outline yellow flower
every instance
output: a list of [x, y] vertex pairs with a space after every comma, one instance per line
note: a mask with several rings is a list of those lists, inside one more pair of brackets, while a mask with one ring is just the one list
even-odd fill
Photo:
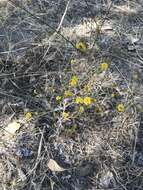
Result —
[[25, 119], [26, 121], [30, 121], [33, 117], [33, 116], [32, 112], [26, 112], [25, 115]]
[[70, 83], [69, 81], [70, 86], [74, 87], [77, 86], [78, 82], [78, 77], [77, 76], [73, 76], [70, 81]]
[[59, 101], [63, 98], [60, 96], [56, 96], [56, 100]]
[[89, 97], [85, 97], [83, 100], [83, 103], [86, 105], [91, 105], [92, 101], [93, 100]]
[[125, 106], [121, 103], [116, 106], [116, 110], [119, 112], [124, 112], [125, 110]]
[[82, 52], [86, 52], [87, 50], [87, 44], [85, 42], [79, 41], [81, 42], [77, 42], [75, 46], [76, 48]]
[[73, 93], [70, 91], [65, 91], [64, 94], [65, 97], [69, 97], [73, 96]]
[[69, 113], [67, 112], [63, 112], [63, 119], [66, 120], [68, 119], [69, 115]]
[[109, 65], [108, 63], [104, 62], [100, 64], [100, 70], [102, 71], [106, 71], [108, 69]]
[[79, 112], [82, 113], [84, 112], [84, 107], [82, 106], [79, 107]]
[[76, 101], [75, 99], [76, 104], [83, 104], [83, 98], [81, 97], [76, 97]]

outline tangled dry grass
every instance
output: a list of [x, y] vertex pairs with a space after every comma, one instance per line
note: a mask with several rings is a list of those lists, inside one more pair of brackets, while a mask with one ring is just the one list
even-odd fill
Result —
[[143, 63], [143, 4], [142, 0], [125, 1], [121, 0], [112, 1], [108, 0], [57, 0], [25, 0], [21, 1], [15, 0], [2, 0], [0, 4], [0, 116], [0, 189], [5, 190], [100, 190], [108, 189], [113, 190], [143, 190], [143, 150], [142, 146], [143, 140]]

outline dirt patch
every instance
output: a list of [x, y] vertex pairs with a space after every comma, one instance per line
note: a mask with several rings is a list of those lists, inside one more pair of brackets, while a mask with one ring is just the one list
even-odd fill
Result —
[[[143, 29], [142, 1], [136, 2], [116, 1], [111, 3], [107, 1], [56, 1], [44, 1], [27, 0], [8, 3], [0, 0], [0, 4], [5, 2], [0, 9], [0, 37], [1, 41], [0, 48], [0, 130], [0, 179], [1, 189], [32, 190], [46, 189], [51, 190], [64, 190], [105, 189], [128, 190], [143, 189], [142, 178], [142, 118], [143, 104], [142, 100], [143, 92], [143, 69], [142, 65], [143, 55], [143, 41], [142, 37]], [[18, 122], [20, 126], [12, 136], [6, 132], [7, 126], [14, 121]], [[57, 172], [49, 169], [48, 164], [51, 159], [65, 170]]]

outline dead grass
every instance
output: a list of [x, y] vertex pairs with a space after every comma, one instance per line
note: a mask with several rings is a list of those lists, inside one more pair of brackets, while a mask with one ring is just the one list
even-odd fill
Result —
[[[142, 136], [143, 88], [142, 84], [143, 80], [143, 41], [142, 36], [143, 28], [142, 1], [120, 1], [112, 3], [109, 1], [87, 1], [83, 0], [79, 1], [57, 1], [25, 0], [23, 1], [12, 1], [0, 2], [0, 37], [1, 41], [0, 48], [0, 127], [0, 189], [5, 190], [82, 190], [86, 189], [91, 190], [100, 189], [129, 190], [139, 190], [143, 189], [143, 176], [142, 171], [143, 161]], [[14, 135], [8, 134], [5, 130], [8, 124], [14, 121], [20, 122], [20, 127]], [[47, 162], [51, 159], [55, 160], [58, 165], [66, 170], [59, 172], [50, 170]], [[87, 45], [87, 50], [83, 53], [75, 49], [75, 43], [81, 41]], [[84, 98], [91, 98], [92, 102], [88, 106], [83, 103], [79, 104], [75, 103], [77, 97]], [[68, 83], [74, 75], [78, 78], [78, 85], [71, 87]], [[108, 64], [109, 68], [105, 71], [101, 71], [100, 66], [103, 62]], [[123, 112], [119, 112], [116, 107], [122, 103], [124, 108]], [[25, 115], [26, 112], [32, 113], [30, 120], [26, 120]], [[65, 92], [72, 92], [71, 96], [65, 96]]]

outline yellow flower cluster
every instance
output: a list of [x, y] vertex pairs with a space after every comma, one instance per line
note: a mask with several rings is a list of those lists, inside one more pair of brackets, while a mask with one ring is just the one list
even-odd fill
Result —
[[87, 96], [83, 98], [81, 97], [76, 97], [75, 102], [77, 104], [85, 104], [87, 106], [91, 105], [92, 103], [96, 101], [97, 100], [92, 101], [94, 100], [90, 97]]
[[66, 98], [69, 97], [73, 96], [74, 94], [70, 91], [66, 91], [65, 90], [64, 95]]
[[100, 64], [100, 69], [101, 71], [105, 71], [109, 68], [109, 64], [105, 62], [104, 62]]
[[82, 113], [84, 112], [84, 107], [82, 106], [79, 107], [79, 112]]
[[116, 106], [116, 110], [119, 112], [124, 112], [125, 111], [125, 107], [124, 104], [121, 103]]
[[67, 112], [63, 112], [62, 115], [64, 120], [67, 120], [69, 117], [69, 113]]
[[89, 97], [85, 97], [83, 100], [84, 104], [88, 106], [89, 105], [91, 105], [92, 101], [93, 100]]
[[60, 101], [62, 98], [61, 96], [56, 96], [56, 101]]
[[77, 105], [78, 104], [83, 104], [83, 98], [81, 97], [76, 97], [75, 101]]
[[[74, 95], [71, 91], [66, 91], [65, 90], [64, 95], [65, 98], [72, 97]], [[58, 102], [62, 100], [62, 96], [56, 96], [55, 100], [56, 98], [56, 102], [57, 100]]]
[[80, 51], [85, 53], [87, 50], [87, 44], [85, 42], [79, 41], [81, 42], [77, 42], [75, 46], [77, 50], [78, 49]]
[[33, 117], [33, 116], [32, 112], [26, 112], [25, 115], [25, 119], [26, 121], [30, 121]]
[[75, 74], [71, 79], [69, 83], [70, 86], [75, 87], [78, 85], [78, 78]]

